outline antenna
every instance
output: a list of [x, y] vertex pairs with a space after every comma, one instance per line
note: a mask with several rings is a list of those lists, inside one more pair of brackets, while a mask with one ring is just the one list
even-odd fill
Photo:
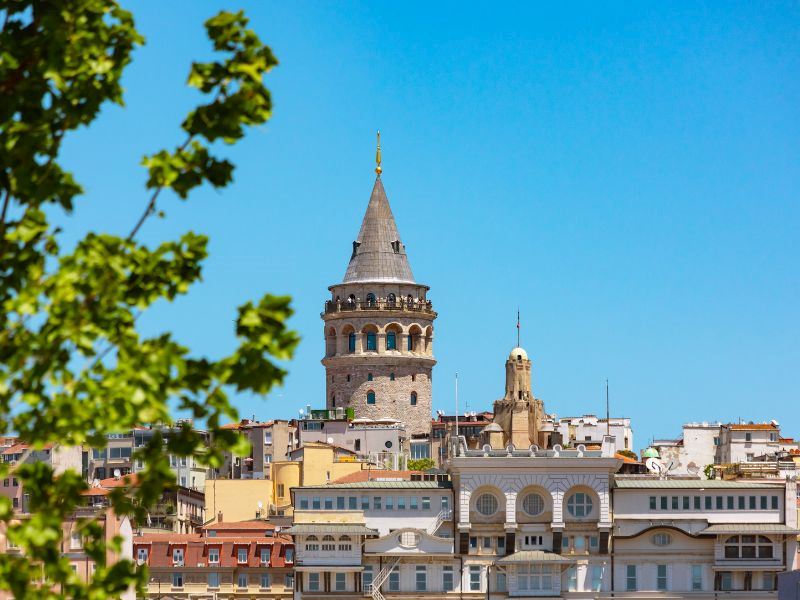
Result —
[[380, 131], [377, 131], [377, 138], [376, 161], [376, 166], [375, 171], [378, 176], [380, 176], [382, 172], [381, 164], [382, 160], [380, 141]]
[[517, 347], [520, 347], [520, 313], [519, 308], [518, 306], [517, 313], [517, 321], [516, 325], [517, 331]]
[[456, 444], [458, 444], [458, 422], [459, 416], [458, 393], [458, 374], [456, 371], [455, 376], [455, 430]]
[[609, 396], [609, 390], [608, 379], [606, 379], [606, 407], [607, 429], [607, 436], [610, 436], [610, 419]]

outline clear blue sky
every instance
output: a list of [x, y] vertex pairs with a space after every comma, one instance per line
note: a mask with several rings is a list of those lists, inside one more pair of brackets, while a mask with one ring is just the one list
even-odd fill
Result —
[[65, 146], [65, 161], [89, 191], [72, 218], [70, 235], [90, 229], [127, 233], [146, 203], [142, 155], [183, 140], [177, 125], [197, 97], [184, 84], [190, 61], [210, 54], [201, 23], [221, 7], [246, 9], [258, 34], [271, 45], [281, 63], [266, 80], [274, 96], [274, 118], [226, 153], [237, 165], [235, 185], [219, 193], [205, 188], [186, 202], [162, 195], [168, 220], [148, 222], [140, 239], [153, 242], [189, 229], [209, 234], [212, 240], [203, 282], [188, 297], [150, 313], [141, 324], [148, 334], [170, 329], [197, 352], [218, 356], [232, 348], [234, 307], [267, 292], [293, 295], [296, 314], [291, 324], [303, 337], [285, 387], [264, 400], [243, 395], [235, 400], [244, 416], [292, 418], [303, 405], [324, 406], [323, 330], [319, 315], [330, 284], [341, 281], [373, 182], [375, 129], [383, 133], [384, 183], [417, 279], [431, 286], [430, 297], [439, 313], [435, 333], [434, 409], [453, 410], [453, 375], [459, 371], [462, 407], [482, 411], [503, 394], [503, 361], [514, 343], [517, 305], [522, 313], [522, 339], [534, 362], [533, 386], [548, 411], [564, 416], [604, 411], [604, 379], [610, 379], [612, 414], [633, 418], [637, 449], [654, 436], [677, 436], [681, 423], [693, 420], [780, 419], [787, 435], [800, 435], [800, 338], [798, 246], [800, 239], [800, 14], [797, 3], [589, 3], [547, 7], [537, 3], [224, 3], [127, 1], [146, 40], [125, 77], [127, 108], [108, 107], [92, 129], [73, 136]]

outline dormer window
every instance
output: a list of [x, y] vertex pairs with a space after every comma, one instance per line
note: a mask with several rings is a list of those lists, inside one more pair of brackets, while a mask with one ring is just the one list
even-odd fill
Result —
[[400, 252], [401, 242], [398, 240], [396, 240], [390, 243], [393, 250], [396, 254]]

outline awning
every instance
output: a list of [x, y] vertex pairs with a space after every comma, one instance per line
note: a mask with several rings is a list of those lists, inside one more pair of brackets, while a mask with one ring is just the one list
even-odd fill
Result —
[[764, 524], [752, 523], [730, 523], [726, 524], [714, 524], [698, 532], [698, 534], [774, 534], [795, 535], [800, 534], [800, 530], [781, 524], [768, 523]]
[[570, 563], [575, 561], [576, 559], [567, 558], [555, 553], [538, 550], [528, 550], [524, 551], [520, 551], [497, 560], [495, 564], [502, 565], [525, 563], [540, 563], [544, 562], [548, 563], [557, 564]]
[[784, 566], [782, 564], [776, 565], [774, 562], [766, 565], [762, 564], [756, 564], [755, 562], [751, 562], [746, 565], [731, 565], [727, 564], [723, 565], [716, 564], [711, 567], [713, 571], [734, 571], [741, 572], [768, 571], [781, 572], [785, 570]]
[[361, 535], [377, 535], [379, 531], [371, 529], [359, 524], [337, 523], [309, 523], [307, 524], [296, 524], [286, 529], [282, 529], [279, 533], [292, 535], [301, 534], [318, 534], [331, 533]]

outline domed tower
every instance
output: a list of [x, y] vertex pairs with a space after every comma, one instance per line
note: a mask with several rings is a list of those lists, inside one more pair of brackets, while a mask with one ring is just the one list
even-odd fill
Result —
[[432, 369], [436, 362], [433, 356], [433, 323], [436, 315], [427, 296], [429, 287], [415, 281], [380, 176], [380, 141], [378, 137], [376, 179], [357, 239], [353, 242], [350, 260], [342, 282], [329, 287], [331, 295], [322, 314], [326, 347], [325, 356], [327, 407], [352, 408], [356, 418], [393, 418], [404, 422], [408, 434], [429, 434], [431, 426]]
[[544, 406], [541, 400], [534, 397], [531, 385], [531, 363], [525, 350], [520, 347], [515, 347], [510, 353], [506, 363], [506, 375], [505, 394], [504, 398], [494, 403], [494, 422], [502, 427], [504, 434], [504, 443], [513, 443], [516, 448], [527, 448], [530, 444], [545, 445], [541, 432], [544, 416]]

